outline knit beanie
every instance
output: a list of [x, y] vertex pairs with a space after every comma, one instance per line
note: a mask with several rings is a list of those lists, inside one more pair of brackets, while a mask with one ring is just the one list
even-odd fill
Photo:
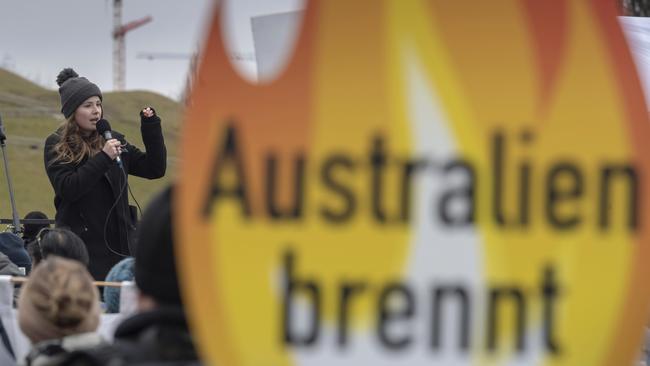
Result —
[[[37, 224], [27, 223], [29, 224], [24, 224], [23, 229], [23, 239], [26, 245], [30, 241], [34, 239], [40, 230], [45, 227], [49, 227], [49, 224]], [[49, 219], [45, 213], [38, 211], [31, 211], [25, 215], [24, 219], [30, 220], [35, 219]]]
[[102, 94], [99, 87], [84, 77], [80, 77], [72, 68], [65, 68], [58, 74], [56, 82], [59, 86], [59, 92], [61, 100], [61, 111], [67, 120], [81, 104], [87, 99], [93, 96], [98, 96], [102, 100]]
[[18, 302], [18, 321], [20, 328], [27, 337], [34, 343], [62, 338], [69, 335], [93, 332], [98, 328], [100, 315], [99, 294], [87, 269], [80, 262], [53, 256], [40, 263], [34, 270], [21, 290]]
[[172, 211], [172, 188], [168, 187], [151, 201], [144, 213], [139, 225], [137, 247], [135, 253], [135, 282], [141, 293], [151, 296], [156, 302], [162, 305], [182, 305], [177, 273], [174, 246]]
[[[133, 281], [134, 277], [134, 258], [129, 257], [122, 260], [113, 266], [106, 277], [106, 281], [111, 282]], [[120, 288], [106, 286], [103, 291], [104, 297], [104, 302], [106, 305], [106, 313], [116, 313], [120, 312]]]

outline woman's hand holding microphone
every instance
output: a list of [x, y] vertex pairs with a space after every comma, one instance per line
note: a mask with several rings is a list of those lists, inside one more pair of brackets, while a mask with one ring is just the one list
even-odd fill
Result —
[[108, 140], [107, 140], [102, 150], [113, 160], [114, 160], [118, 157], [121, 152], [121, 142], [116, 139], [110, 139]]

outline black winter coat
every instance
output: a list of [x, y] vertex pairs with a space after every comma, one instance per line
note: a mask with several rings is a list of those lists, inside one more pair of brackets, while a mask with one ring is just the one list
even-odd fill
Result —
[[156, 116], [141, 119], [141, 131], [146, 153], [127, 143], [121, 134], [113, 131], [113, 136], [126, 145], [121, 155], [124, 171], [102, 151], [91, 157], [86, 157], [79, 164], [70, 163], [52, 162], [56, 155], [53, 149], [54, 145], [60, 141], [60, 136], [57, 132], [49, 136], [45, 141], [44, 159], [46, 171], [55, 193], [54, 202], [56, 213], [56, 227], [66, 227], [79, 235], [86, 245], [90, 257], [89, 269], [95, 280], [104, 280], [110, 268], [124, 257], [134, 254], [136, 215], [128, 203], [127, 174], [152, 179], [163, 177], [166, 170], [166, 149], [163, 138], [160, 119]]
[[124, 320], [116, 329], [114, 343], [110, 345], [72, 352], [60, 365], [79, 366], [109, 366], [148, 365], [198, 366], [202, 364], [200, 360], [187, 324], [183, 309], [179, 307], [167, 306], [136, 314]]

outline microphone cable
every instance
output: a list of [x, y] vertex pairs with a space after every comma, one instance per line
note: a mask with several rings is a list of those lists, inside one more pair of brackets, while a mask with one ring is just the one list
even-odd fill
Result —
[[[128, 180], [125, 172], [123, 166], [119, 168], [124, 178], [124, 184], [121, 186], [119, 194], [114, 203], [109, 210], [104, 224], [103, 232], [103, 236], [105, 245], [110, 252], [121, 257], [130, 257], [131, 255], [124, 254], [113, 249], [110, 245], [107, 238], [107, 229], [111, 214], [116, 207], [125, 191], [128, 184]], [[128, 227], [126, 228], [127, 232], [127, 246], [129, 251], [131, 251], [130, 244], [128, 240]], [[118, 231], [120, 225], [118, 219]]]
[[[129, 232], [132, 226], [135, 232], [136, 226], [135, 228], [135, 223], [131, 223], [130, 210], [129, 208], [128, 195], [126, 199], [126, 204], [123, 208], [123, 219], [125, 231], [127, 248], [130, 256], [134, 256], [135, 252], [131, 245], [131, 241], [129, 237]], [[128, 181], [128, 175], [124, 169], [123, 164], [120, 164], [122, 175], [124, 179], [125, 185], [127, 189], [129, 188]], [[124, 191], [124, 186], [121, 190]]]
[[137, 200], [134, 195], [129, 184], [128, 185], [128, 181], [127, 183], [127, 187], [130, 194], [130, 195], [134, 201], [138, 209], [139, 215], [141, 218], [143, 214], [143, 213], [138, 201]]

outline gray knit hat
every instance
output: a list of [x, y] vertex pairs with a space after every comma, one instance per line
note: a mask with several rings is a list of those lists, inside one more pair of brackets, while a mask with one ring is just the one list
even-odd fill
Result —
[[80, 77], [72, 68], [64, 68], [59, 74], [56, 81], [59, 86], [59, 90], [61, 101], [61, 111], [67, 120], [81, 104], [87, 99], [93, 96], [98, 96], [102, 100], [102, 93], [98, 86], [88, 80], [84, 77]]

